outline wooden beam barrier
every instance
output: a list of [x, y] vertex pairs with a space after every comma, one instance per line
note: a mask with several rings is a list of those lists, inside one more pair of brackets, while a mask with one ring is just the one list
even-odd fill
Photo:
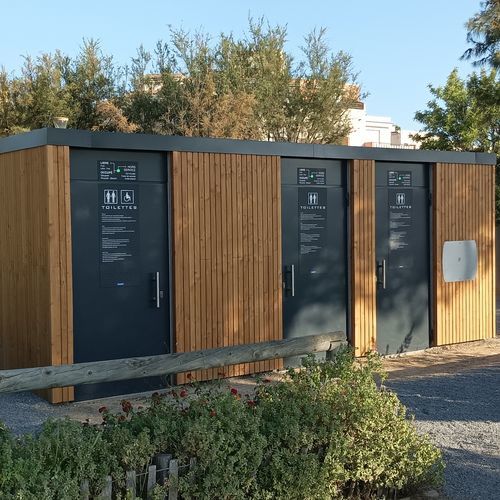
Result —
[[345, 332], [334, 332], [325, 334], [244, 345], [238, 345], [201, 351], [112, 360], [89, 362], [76, 364], [6, 370], [0, 371], [0, 393], [14, 392], [97, 383], [165, 375], [201, 369], [222, 367], [229, 365], [304, 355], [310, 353], [330, 351], [346, 343]]

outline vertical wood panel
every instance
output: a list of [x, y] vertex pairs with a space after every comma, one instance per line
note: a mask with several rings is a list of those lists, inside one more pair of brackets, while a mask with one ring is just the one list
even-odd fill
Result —
[[350, 205], [351, 289], [350, 293], [351, 301], [351, 342], [355, 349], [357, 355], [361, 355], [375, 348], [376, 328], [376, 292], [375, 269], [375, 165], [373, 160], [353, 160], [350, 164]]
[[[249, 275], [250, 273], [249, 265], [250, 261], [249, 254], [250, 236], [251, 238], [249, 223], [249, 203], [248, 199], [251, 188], [247, 182], [249, 167], [249, 156], [242, 156], [242, 203], [243, 201], [242, 214], [243, 244], [243, 280], [242, 284], [243, 288], [243, 321], [244, 333], [243, 337], [245, 345], [250, 343], [251, 336], [250, 329], [250, 313], [248, 305], [250, 301]], [[250, 363], [245, 363], [243, 369], [243, 373], [249, 373], [250, 367]]]
[[[0, 155], [0, 292], [0, 369], [52, 365], [73, 362], [73, 326], [72, 297], [70, 201], [69, 180], [69, 149], [63, 146], [44, 146]], [[43, 396], [56, 403], [73, 399], [73, 388], [57, 388], [41, 392]]]
[[[495, 333], [495, 297], [494, 292], [495, 262], [494, 258], [495, 238], [494, 185], [494, 168], [489, 165], [457, 164], [447, 164], [439, 163], [434, 166], [434, 201], [433, 210], [434, 232], [434, 258], [433, 271], [434, 295], [436, 299], [433, 309], [434, 313], [435, 344], [440, 345], [477, 340], [494, 337]], [[478, 271], [475, 280], [453, 283], [444, 283], [442, 271], [442, 254], [444, 242], [454, 240], [475, 240], [478, 248]]]
[[[280, 158], [231, 154], [186, 153], [174, 152], [172, 156], [173, 240], [174, 273], [175, 351], [182, 352], [246, 343], [261, 342], [282, 338], [281, 255]], [[250, 363], [225, 368], [225, 375], [239, 375], [283, 367], [281, 360]], [[199, 370], [190, 376], [198, 380], [216, 377], [220, 370]], [[178, 376], [178, 383], [186, 383], [186, 373]]]

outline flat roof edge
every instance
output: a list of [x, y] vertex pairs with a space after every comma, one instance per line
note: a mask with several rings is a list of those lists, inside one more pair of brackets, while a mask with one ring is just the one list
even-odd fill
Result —
[[47, 145], [47, 129], [38, 129], [28, 132], [0, 138], [0, 153], [5, 153], [15, 151]]
[[362, 159], [381, 161], [437, 163], [467, 163], [496, 165], [496, 155], [491, 153], [422, 150], [418, 149], [379, 148], [333, 145], [238, 140], [197, 137], [167, 136], [143, 134], [131, 134], [111, 132], [93, 132], [80, 130], [45, 128], [0, 139], [0, 153], [4, 153], [46, 145], [58, 145], [79, 148], [136, 150], [141, 151], [175, 151], [267, 155], [287, 157], [322, 158], [341, 159], [345, 160]]

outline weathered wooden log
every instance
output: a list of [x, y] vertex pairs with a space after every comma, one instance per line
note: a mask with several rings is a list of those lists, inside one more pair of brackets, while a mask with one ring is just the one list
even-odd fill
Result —
[[229, 365], [304, 355], [308, 353], [329, 351], [346, 342], [345, 332], [334, 332], [319, 335], [307, 336], [261, 343], [232, 346], [201, 351], [102, 361], [65, 365], [7, 370], [0, 371], [0, 393], [12, 392], [106, 382], [172, 374], [202, 369], [223, 367]]

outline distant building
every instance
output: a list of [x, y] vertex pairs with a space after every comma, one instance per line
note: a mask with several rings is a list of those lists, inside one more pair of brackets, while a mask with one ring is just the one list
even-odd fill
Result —
[[403, 130], [393, 123], [390, 117], [384, 116], [367, 115], [364, 104], [365, 103], [359, 102], [355, 109], [348, 110], [350, 117], [352, 126], [352, 130], [347, 139], [347, 145], [354, 146], [374, 147], [408, 149], [419, 149], [418, 143], [410, 137], [415, 131]]

